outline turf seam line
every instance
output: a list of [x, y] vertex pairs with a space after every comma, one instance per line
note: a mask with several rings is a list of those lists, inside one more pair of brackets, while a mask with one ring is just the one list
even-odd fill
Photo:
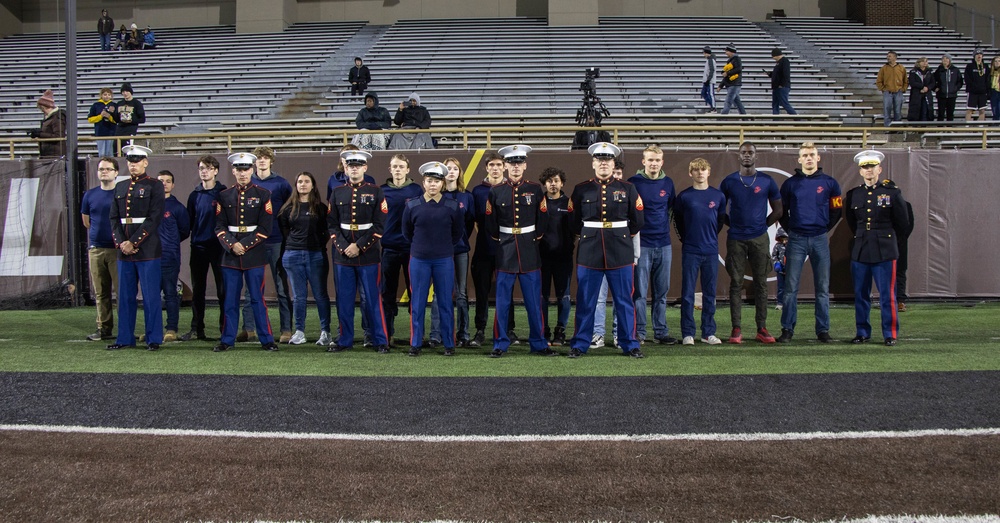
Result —
[[537, 435], [417, 435], [326, 433], [305, 433], [264, 431], [260, 432], [228, 430], [134, 428], [15, 424], [0, 424], [0, 431], [125, 435], [246, 438], [251, 439], [329, 440], [385, 442], [456, 443], [476, 442], [480, 443], [605, 441], [618, 442], [690, 441], [744, 442], [861, 439], [915, 438], [945, 436], [955, 437], [988, 436], [1000, 435], [1000, 428], [940, 429], [897, 431], [859, 431], [827, 432], [683, 434], [599, 434]]

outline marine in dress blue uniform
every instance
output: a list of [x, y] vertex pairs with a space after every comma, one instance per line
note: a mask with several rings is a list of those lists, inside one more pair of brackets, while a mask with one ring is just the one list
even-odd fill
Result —
[[144, 300], [145, 339], [147, 343], [147, 350], [154, 351], [159, 349], [163, 339], [163, 326], [160, 295], [161, 259], [162, 250], [158, 230], [164, 207], [164, 191], [162, 183], [146, 174], [150, 149], [140, 146], [125, 146], [123, 150], [131, 176], [115, 185], [114, 201], [109, 214], [115, 246], [118, 251], [118, 300], [119, 328], [115, 343], [107, 346], [109, 351], [134, 346], [136, 342], [134, 333], [137, 311], [137, 295], [139, 284], [142, 288]]
[[864, 181], [862, 185], [847, 192], [845, 203], [845, 218], [853, 234], [851, 258], [851, 268], [855, 294], [856, 336], [850, 341], [856, 345], [869, 341], [872, 329], [869, 319], [871, 306], [871, 287], [873, 278], [878, 289], [881, 314], [881, 327], [885, 345], [895, 346], [899, 328], [896, 297], [896, 263], [899, 255], [897, 237], [905, 231], [909, 221], [906, 204], [899, 189], [889, 180], [879, 182], [884, 156], [880, 151], [868, 150], [857, 154], [855, 158]]
[[490, 357], [502, 357], [512, 343], [505, 328], [508, 324], [515, 279], [520, 283], [529, 325], [529, 347], [531, 352], [546, 355], [555, 355], [544, 336], [541, 309], [541, 260], [538, 243], [547, 228], [547, 205], [544, 189], [537, 183], [523, 179], [527, 156], [532, 148], [522, 144], [502, 148], [497, 152], [503, 157], [508, 173], [508, 180], [490, 189], [485, 212], [486, 227], [489, 235], [499, 242], [496, 258], [496, 303], [494, 327], [494, 347]]
[[625, 354], [637, 358], [643, 358], [636, 335], [635, 307], [632, 295], [634, 273], [633, 268], [634, 247], [632, 239], [643, 226], [643, 202], [633, 184], [612, 178], [614, 159], [621, 154], [621, 148], [606, 142], [597, 142], [587, 149], [593, 158], [595, 178], [578, 184], [571, 195], [571, 210], [573, 214], [574, 232], [580, 236], [577, 252], [577, 300], [574, 335], [570, 342], [569, 357], [576, 358], [587, 352], [590, 347], [594, 329], [594, 312], [603, 278], [606, 277], [613, 297], [618, 324], [619, 346]]
[[263, 350], [277, 351], [278, 347], [274, 340], [264, 298], [264, 267], [268, 265], [266, 241], [271, 231], [275, 212], [271, 203], [269, 191], [252, 183], [251, 178], [256, 157], [248, 153], [236, 153], [228, 156], [236, 182], [234, 186], [220, 193], [216, 205], [216, 222], [215, 233], [223, 247], [222, 267], [223, 283], [225, 288], [224, 321], [220, 343], [212, 349], [216, 352], [228, 351], [236, 341], [241, 299], [244, 281], [250, 293], [250, 304], [255, 320], [256, 331]]
[[364, 150], [342, 151], [341, 157], [347, 169], [348, 183], [335, 188], [331, 196], [328, 223], [333, 241], [333, 251], [336, 277], [337, 309], [340, 324], [338, 338], [331, 343], [328, 352], [338, 352], [348, 349], [353, 345], [355, 297], [360, 287], [368, 298], [362, 302], [371, 321], [373, 342], [378, 353], [389, 353], [386, 324], [379, 289], [381, 275], [380, 260], [380, 243], [388, 208], [381, 188], [363, 179], [371, 154]]

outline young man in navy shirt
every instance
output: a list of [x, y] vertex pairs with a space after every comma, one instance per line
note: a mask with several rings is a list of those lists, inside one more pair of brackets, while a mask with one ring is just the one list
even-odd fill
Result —
[[715, 313], [716, 283], [718, 268], [718, 235], [725, 220], [726, 198], [721, 191], [709, 186], [710, 165], [704, 158], [697, 158], [689, 164], [689, 174], [693, 181], [693, 185], [676, 196], [673, 215], [679, 238], [682, 243], [682, 282], [681, 317], [682, 345], [693, 345], [696, 328], [694, 316], [696, 283], [700, 272], [702, 294], [701, 341], [711, 345], [721, 344], [721, 340], [715, 335], [716, 330]]
[[223, 314], [221, 304], [225, 303], [225, 288], [223, 281], [221, 268], [223, 248], [215, 234], [216, 216], [216, 204], [220, 193], [227, 187], [217, 180], [220, 164], [215, 157], [207, 155], [200, 158], [198, 162], [198, 175], [200, 182], [189, 195], [186, 206], [191, 229], [190, 244], [190, 268], [192, 292], [192, 315], [191, 330], [180, 338], [183, 342], [193, 338], [208, 340], [205, 330], [205, 309], [208, 272], [211, 268], [220, 306], [219, 329], [221, 334], [223, 322]]
[[782, 329], [778, 342], [786, 343], [792, 340], [797, 320], [797, 299], [801, 274], [807, 256], [810, 261], [813, 272], [815, 291], [815, 330], [818, 340], [824, 343], [833, 342], [830, 335], [829, 294], [831, 259], [827, 234], [840, 219], [843, 205], [840, 186], [836, 180], [825, 174], [819, 166], [820, 156], [816, 147], [811, 141], [800, 145], [798, 162], [801, 166], [792, 177], [786, 180], [780, 188], [783, 212], [780, 222], [789, 237], [786, 253], [786, 269], [784, 299], [781, 321]]
[[117, 159], [103, 156], [98, 163], [98, 178], [101, 185], [85, 192], [81, 204], [82, 223], [88, 230], [88, 258], [97, 311], [97, 331], [86, 338], [91, 341], [98, 341], [113, 338], [114, 322], [112, 304], [113, 288], [116, 288], [118, 280], [115, 243], [112, 237], [110, 217], [110, 210], [114, 202], [115, 181], [119, 170]]
[[165, 326], [164, 342], [177, 341], [177, 332], [179, 320], [179, 311], [180, 301], [177, 291], [177, 284], [180, 267], [181, 256], [180, 247], [181, 242], [187, 239], [190, 233], [190, 223], [187, 210], [171, 192], [174, 186], [174, 174], [168, 170], [161, 170], [157, 177], [164, 186], [164, 213], [158, 229], [162, 246], [161, 269], [161, 290], [163, 294], [167, 320]]
[[390, 160], [390, 178], [381, 187], [388, 209], [381, 244], [382, 293], [381, 298], [386, 322], [388, 342], [389, 347], [394, 346], [394, 324], [398, 311], [398, 287], [400, 271], [402, 272], [406, 289], [410, 288], [409, 260], [410, 256], [410, 242], [403, 237], [402, 218], [407, 201], [423, 195], [423, 188], [409, 177], [410, 170], [408, 157], [397, 153]]
[[[485, 154], [483, 160], [486, 165], [486, 179], [471, 190], [475, 206], [475, 219], [477, 227], [476, 246], [471, 261], [471, 273], [476, 299], [474, 320], [476, 331], [470, 343], [471, 347], [479, 347], [485, 340], [485, 329], [487, 325], [489, 297], [496, 271], [496, 257], [498, 242], [487, 233], [485, 211], [491, 188], [504, 182], [504, 158], [497, 153], [492, 151]], [[518, 343], [514, 330], [515, 325], [512, 303], [506, 328], [512, 345]]]
[[739, 148], [740, 169], [723, 180], [719, 188], [726, 197], [729, 206], [726, 265], [730, 280], [730, 306], [732, 329], [728, 342], [734, 344], [741, 344], [743, 340], [741, 326], [745, 269], [749, 264], [753, 284], [752, 289], [755, 306], [756, 340], [762, 343], [774, 343], [775, 339], [766, 329], [768, 288], [767, 279], [770, 268], [770, 242], [767, 230], [780, 217], [782, 210], [779, 187], [770, 176], [756, 169], [755, 164], [757, 156], [755, 144], [744, 142]]

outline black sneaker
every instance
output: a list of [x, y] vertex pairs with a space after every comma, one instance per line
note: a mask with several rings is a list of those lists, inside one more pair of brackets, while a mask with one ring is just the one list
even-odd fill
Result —
[[870, 341], [870, 337], [869, 336], [865, 336], [857, 335], [850, 342], [850, 343], [855, 344], [861, 344], [866, 343]]
[[160, 348], [160, 344], [154, 343], [149, 343], [146, 348], [147, 351], [158, 351]]
[[788, 329], [782, 328], [781, 335], [775, 340], [779, 343], [787, 343], [791, 341], [793, 336], [793, 332]]
[[131, 345], [119, 344], [115, 343], [117, 344], [111, 344], [106, 346], [106, 350], [118, 350], [128, 348], [134, 348], [135, 346], [136, 345]]
[[335, 343], [332, 343], [326, 350], [326, 352], [337, 353], [345, 351], [351, 347], [346, 346], [342, 346]]
[[231, 346], [223, 343], [219, 343], [219, 344], [212, 348], [213, 352], [223, 352], [228, 350], [232, 348]]
[[660, 344], [667, 345], [676, 345], [679, 341], [675, 338], [670, 336], [666, 336], [661, 338], [657, 338], [657, 340]]
[[371, 348], [375, 346], [374, 345], [373, 339], [370, 335], [366, 333], [364, 336], [363, 345], [363, 347], [367, 348]]
[[420, 355], [421, 351], [421, 347], [413, 347], [411, 346], [408, 352], [408, 356], [412, 357], [416, 357]]
[[454, 356], [455, 354], [455, 349], [453, 348], [446, 348], [444, 351], [444, 356]]
[[641, 350], [642, 349], [636, 348], [628, 352], [627, 355], [633, 358], [639, 359], [644, 358], [644, 355]]
[[279, 348], [277, 344], [273, 342], [266, 344], [262, 344], [261, 349], [265, 351], [274, 352], [279, 350]]
[[830, 332], [824, 331], [819, 333], [818, 332], [817, 338], [820, 342], [825, 343], [829, 343], [833, 342], [833, 340], [829, 333]]
[[508, 333], [508, 339], [510, 340], [510, 344], [513, 345], [518, 345], [520, 341], [518, 336], [517, 336], [515, 332], [511, 331], [509, 332]]
[[469, 338], [465, 337], [462, 338], [460, 338], [457, 342], [457, 346], [464, 348], [471, 347]]
[[431, 348], [435, 348], [441, 345], [443, 343], [439, 340], [433, 339], [429, 339], [427, 343], [427, 346]]
[[546, 348], [539, 350], [531, 350], [530, 354], [534, 355], [550, 357], [555, 356], [560, 356], [560, 354], [550, 348]]
[[885, 338], [884, 343], [885, 346], [895, 346], [897, 342], [896, 338], [888, 337], [889, 338]]
[[583, 352], [579, 349], [575, 348], [571, 348], [568, 354], [567, 355], [568, 358], [578, 358], [582, 356]]
[[502, 350], [497, 348], [498, 349], [493, 349], [490, 354], [491, 359], [492, 358], [500, 358], [504, 356], [505, 352], [505, 351]]
[[378, 347], [377, 347], [376, 351], [380, 354], [386, 354], [390, 353], [390, 349], [388, 345], [382, 345]]
[[481, 346], [484, 342], [485, 338], [483, 330], [477, 330], [473, 338], [469, 343], [469, 347], [477, 347]]
[[566, 344], [566, 336], [565, 331], [562, 327], [557, 327], [553, 335], [551, 343], [555, 346], [561, 346]]

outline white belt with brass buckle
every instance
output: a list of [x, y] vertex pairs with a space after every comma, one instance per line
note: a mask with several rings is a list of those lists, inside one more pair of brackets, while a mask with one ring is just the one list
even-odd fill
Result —
[[370, 229], [373, 225], [372, 223], [362, 224], [347, 224], [341, 223], [340, 226], [343, 230], [357, 231]]
[[628, 221], [584, 221], [583, 224], [584, 227], [597, 228], [623, 228], [628, 226]]
[[521, 234], [533, 232], [535, 231], [535, 224], [530, 226], [522, 227], [517, 227], [513, 228], [501, 226], [499, 228], [499, 232], [507, 234]]
[[258, 226], [254, 225], [255, 226], [228, 226], [229, 232], [237, 233], [252, 232], [256, 230]]
[[139, 217], [135, 218], [121, 218], [121, 223], [126, 225], [143, 223], [144, 222], [146, 218], [142, 217]]

